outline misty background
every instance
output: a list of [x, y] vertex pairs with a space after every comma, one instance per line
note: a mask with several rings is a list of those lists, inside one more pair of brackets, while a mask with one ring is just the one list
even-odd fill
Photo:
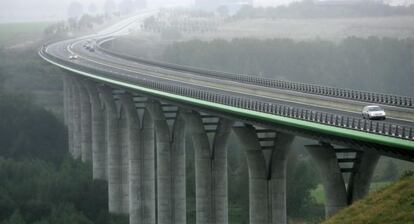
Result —
[[[383, 4], [364, 4], [383, 2], [375, 0], [307, 0], [303, 3], [288, 4], [295, 0], [146, 0], [148, 7], [166, 7], [146, 19], [127, 35], [108, 43], [107, 49], [134, 56], [215, 70], [249, 74], [255, 76], [379, 92], [413, 96], [414, 44], [414, 7], [388, 7], [410, 5], [414, 0], [388, 0]], [[73, 159], [67, 151], [67, 134], [63, 122], [62, 82], [61, 77], [67, 73], [43, 61], [36, 53], [44, 43], [92, 33], [120, 20], [139, 7], [128, 10], [120, 10], [122, 3], [141, 3], [145, 0], [0, 0], [0, 179], [5, 181], [0, 181], [0, 224], [55, 224], [128, 224], [128, 217], [108, 214], [107, 182], [92, 180], [91, 165]], [[318, 223], [324, 219], [324, 194], [318, 170], [302, 145], [315, 143], [306, 139], [296, 138], [288, 163], [287, 200], [289, 224]], [[249, 214], [247, 162], [235, 136], [230, 139], [228, 151], [229, 193], [229, 224], [248, 224]], [[374, 175], [370, 191], [375, 191], [391, 184], [408, 171], [414, 172], [414, 164], [382, 156]], [[195, 183], [193, 147], [190, 140], [186, 157], [187, 219], [189, 224], [195, 223]], [[241, 9], [237, 12], [218, 6], [229, 2], [253, 5]], [[210, 6], [208, 11], [202, 11], [200, 5]], [[112, 1], [113, 7], [104, 6]], [[167, 8], [176, 5], [179, 9]]]
[[[20, 22], [37, 21], [54, 21], [66, 19], [68, 15], [68, 8], [73, 0], [12, 0], [0, 0], [0, 23]], [[196, 0], [148, 0], [147, 3], [148, 7], [152, 8], [173, 6], [184, 7], [194, 7]], [[105, 0], [78, 0], [83, 6], [85, 12], [90, 13], [102, 13], [104, 10]], [[253, 0], [251, 4], [255, 7], [273, 7], [288, 4], [299, 0]], [[392, 5], [406, 5], [413, 4], [414, 0], [383, 0], [384, 3]], [[122, 0], [115, 0], [118, 5]], [[343, 1], [341, 0], [324, 0], [327, 1]], [[346, 0], [349, 1], [361, 1], [359, 0]], [[238, 1], [241, 2], [249, 2], [247, 1]]]

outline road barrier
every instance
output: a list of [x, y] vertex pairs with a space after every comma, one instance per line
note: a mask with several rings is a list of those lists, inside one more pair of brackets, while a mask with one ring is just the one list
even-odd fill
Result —
[[105, 43], [112, 40], [114, 38], [105, 38], [98, 41], [96, 48], [105, 53], [117, 57], [144, 64], [185, 72], [195, 73], [199, 75], [214, 77], [248, 84], [252, 84], [260, 86], [292, 91], [323, 96], [331, 97], [377, 104], [408, 108], [414, 108], [414, 97], [393, 95], [348, 89], [331, 87], [311, 84], [307, 84], [287, 81], [270, 79], [261, 77], [242, 74], [236, 74], [210, 70], [162, 62], [149, 60], [112, 51], [102, 46]]
[[177, 95], [184, 96], [210, 102], [253, 111], [312, 122], [337, 127], [354, 130], [402, 139], [414, 141], [414, 131], [412, 127], [393, 124], [385, 122], [368, 120], [356, 117], [348, 116], [343, 116], [331, 113], [294, 107], [286, 105], [260, 101], [240, 96], [224, 95], [213, 91], [201, 90], [196, 87], [185, 87], [181, 85], [170, 81], [154, 80], [147, 79], [147, 76], [143, 75], [134, 77], [121, 77], [113, 72], [100, 70], [71, 62], [54, 56], [48, 53], [42, 49], [39, 53], [43, 56], [59, 64], [85, 72], [93, 74], [97, 72], [104, 77], [156, 90]]

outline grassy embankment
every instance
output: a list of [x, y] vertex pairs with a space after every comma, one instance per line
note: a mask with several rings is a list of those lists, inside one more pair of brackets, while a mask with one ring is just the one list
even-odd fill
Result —
[[[318, 204], [324, 204], [325, 202], [325, 197], [322, 184], [319, 184], [315, 189], [311, 191], [311, 194]], [[371, 184], [370, 191], [370, 192], [374, 192], [383, 189], [393, 183], [391, 182], [374, 182]]]
[[353, 205], [341, 211], [330, 219], [324, 222], [323, 224], [382, 224], [386, 223], [401, 224], [414, 224], [414, 177], [410, 177], [397, 182], [386, 188], [377, 191], [371, 194], [366, 198], [353, 204]]

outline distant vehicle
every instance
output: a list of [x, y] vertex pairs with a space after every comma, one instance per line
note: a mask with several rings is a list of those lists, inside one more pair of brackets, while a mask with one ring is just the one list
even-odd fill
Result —
[[370, 106], [365, 106], [362, 111], [362, 117], [365, 119], [371, 119], [369, 120], [378, 119], [385, 120], [386, 118], [386, 114], [384, 110], [380, 106], [374, 105], [368, 105]]
[[69, 58], [70, 60], [74, 60], [78, 59], [78, 56], [76, 55], [70, 55]]

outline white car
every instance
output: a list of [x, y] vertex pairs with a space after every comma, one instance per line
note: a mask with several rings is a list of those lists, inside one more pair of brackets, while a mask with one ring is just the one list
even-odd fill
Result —
[[76, 55], [70, 55], [69, 58], [70, 60], [74, 60], [78, 59], [78, 56]]
[[386, 118], [386, 114], [384, 110], [379, 106], [375, 105], [371, 105], [369, 106], [365, 106], [362, 111], [362, 117], [365, 119], [378, 119], [385, 120]]

